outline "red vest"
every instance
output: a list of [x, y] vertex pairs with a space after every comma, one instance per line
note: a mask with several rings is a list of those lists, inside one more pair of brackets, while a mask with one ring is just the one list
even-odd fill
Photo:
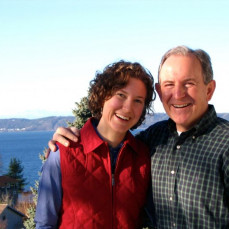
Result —
[[78, 229], [82, 228], [93, 229], [105, 229], [118, 228], [123, 229], [127, 228], [131, 229], [138, 228], [140, 220], [140, 214], [146, 199], [146, 193], [148, 188], [150, 177], [150, 159], [148, 150], [143, 143], [138, 141], [129, 133], [118, 156], [116, 164], [115, 174], [112, 177], [110, 158], [108, 144], [99, 138], [94, 129], [90, 119], [84, 126], [81, 131], [81, 138], [78, 144], [72, 143], [70, 147], [66, 148], [65, 146], [58, 144], [60, 151], [60, 158], [63, 194], [61, 215], [59, 224], [61, 229]]

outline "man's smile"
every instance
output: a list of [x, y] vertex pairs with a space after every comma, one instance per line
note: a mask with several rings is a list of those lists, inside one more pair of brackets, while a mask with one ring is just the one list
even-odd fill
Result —
[[188, 103], [184, 104], [173, 104], [172, 106], [175, 108], [183, 108], [187, 107], [191, 105], [191, 103]]

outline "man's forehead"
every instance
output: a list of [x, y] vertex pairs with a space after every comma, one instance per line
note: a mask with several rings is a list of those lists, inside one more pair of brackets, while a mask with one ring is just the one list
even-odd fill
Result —
[[160, 72], [159, 77], [161, 79], [166, 77], [166, 79], [173, 78], [171, 77], [181, 76], [185, 78], [195, 78], [195, 75], [199, 75], [200, 72], [202, 75], [202, 69], [199, 60], [192, 54], [188, 54], [190, 55], [172, 55], [167, 58], [163, 64]]

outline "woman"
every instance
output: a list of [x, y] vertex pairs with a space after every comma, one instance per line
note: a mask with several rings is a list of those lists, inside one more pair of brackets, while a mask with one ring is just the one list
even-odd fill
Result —
[[39, 186], [37, 208], [35, 220], [37, 228], [132, 228], [139, 228], [140, 224], [140, 214], [144, 204], [146, 197], [147, 188], [150, 180], [150, 167], [149, 152], [145, 145], [135, 139], [129, 130], [137, 127], [143, 122], [146, 112], [149, 111], [154, 94], [153, 85], [153, 78], [150, 73], [139, 64], [121, 61], [107, 66], [102, 73], [97, 72], [95, 79], [91, 82], [89, 92], [89, 108], [94, 118], [89, 119], [81, 130], [81, 136], [78, 143], [71, 142], [69, 147], [58, 144], [59, 149], [58, 153], [51, 153], [44, 165]]

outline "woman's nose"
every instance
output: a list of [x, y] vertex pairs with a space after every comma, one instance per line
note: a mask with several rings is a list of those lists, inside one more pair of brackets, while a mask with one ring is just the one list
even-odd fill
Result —
[[131, 100], [129, 99], [128, 99], [124, 102], [123, 107], [123, 109], [126, 111], [131, 111], [133, 104]]

